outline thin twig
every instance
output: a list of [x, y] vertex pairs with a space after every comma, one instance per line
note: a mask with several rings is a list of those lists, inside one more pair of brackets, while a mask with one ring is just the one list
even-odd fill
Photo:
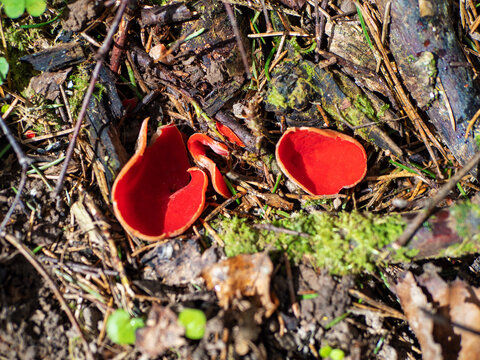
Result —
[[249, 34], [248, 33], [248, 38], [256, 38], [267, 37], [280, 36], [287, 35], [285, 36], [300, 37], [311, 37], [311, 35], [306, 33], [292, 31], [294, 32], [283, 32], [279, 31], [277, 32]]
[[[319, 11], [320, 11], [319, 7], [324, 10], [327, 6], [328, 4], [328, 0], [322, 0], [321, 4], [318, 4], [318, 0], [315, 0], [315, 23], [316, 21], [315, 30], [315, 35], [317, 43], [316, 47], [317, 51], [321, 49], [322, 42], [324, 37], [326, 24], [326, 17], [322, 11], [322, 16], [319, 16]], [[317, 53], [317, 57], [319, 55], [318, 51]], [[318, 58], [317, 61], [318, 63]]]
[[270, 231], [278, 233], [283, 233], [288, 235], [304, 237], [310, 237], [311, 235], [307, 233], [279, 227], [275, 226], [271, 224], [254, 224], [252, 227], [259, 230], [263, 230]]
[[[29, 144], [34, 142], [38, 142], [66, 135], [75, 131], [74, 127], [69, 129], [63, 130], [44, 135], [39, 136], [35, 136], [34, 138], [22, 140], [21, 143], [24, 144]], [[90, 125], [86, 124], [81, 127], [83, 128], [87, 127]]]
[[[315, 22], [315, 32], [316, 46], [316, 50], [319, 50], [321, 46], [320, 24], [319, 6], [318, 1], [319, 0], [314, 0], [314, 4]], [[318, 51], [316, 51], [315, 58], [315, 62], [318, 63], [319, 61], [319, 55]]]
[[273, 27], [270, 20], [264, 0], [260, 0], [262, 7], [262, 9], [264, 16], [266, 24], [267, 32], [269, 32], [273, 31]]
[[242, 192], [238, 192], [237, 194], [226, 200], [221, 204], [214, 209], [203, 221], [208, 222], [224, 209], [225, 207], [229, 205], [243, 196], [248, 192], [244, 191]]
[[480, 109], [477, 111], [469, 122], [465, 132], [465, 139], [467, 139], [470, 131], [477, 120], [480, 116]]
[[19, 145], [14, 136], [11, 132], [9, 128], [6, 124], [2, 116], [0, 114], [0, 126], [6, 137], [13, 149], [17, 157], [19, 163], [22, 169], [21, 179], [19, 184], [18, 189], [13, 202], [6, 214], [0, 225], [0, 236], [2, 236], [4, 232], [4, 228], [10, 219], [17, 204], [20, 200], [21, 195], [25, 186], [27, 177], [27, 169], [31, 163], [31, 159], [27, 157]]
[[45, 269], [42, 265], [35, 257], [31, 250], [26, 247], [21, 243], [13, 236], [9, 234], [5, 234], [5, 239], [21, 253], [26, 259], [36, 270], [43, 278], [53, 292], [63, 309], [63, 310], [69, 319], [72, 325], [77, 331], [80, 337], [85, 348], [85, 352], [88, 359], [93, 359], [93, 354], [92, 354], [87, 341], [84, 335], [78, 322], [54, 281], [50, 275]]
[[53, 257], [45, 255], [39, 255], [39, 258], [45, 261], [51, 262], [55, 267], [60, 267], [67, 268], [73, 272], [76, 272], [96, 277], [100, 277], [102, 273], [108, 276], [117, 276], [119, 275], [118, 271], [109, 269], [103, 269], [83, 264], [70, 261], [62, 261]]
[[105, 40], [101, 47], [99, 49], [96, 55], [97, 62], [93, 72], [90, 83], [82, 103], [82, 105], [74, 130], [68, 149], [67, 149], [65, 161], [62, 168], [56, 185], [54, 195], [58, 197], [62, 190], [66, 173], [71, 160], [77, 139], [92, 95], [103, 63], [103, 60], [110, 47], [113, 40], [113, 36], [117, 29], [124, 12], [130, 0], [122, 0]]
[[428, 203], [424, 209], [412, 220], [398, 239], [393, 245], [397, 248], [407, 245], [417, 230], [428, 218], [432, 213], [435, 208], [448, 194], [464, 176], [476, 166], [480, 161], [480, 152], [477, 152], [465, 166], [456, 173], [438, 192]]
[[238, 26], [236, 18], [233, 11], [232, 7], [229, 3], [225, 2], [223, 3], [232, 26], [235, 36], [239, 52], [240, 52], [246, 75], [249, 80], [251, 76], [250, 71], [250, 67], [248, 62], [247, 55], [242, 39]]
[[437, 77], [437, 81], [439, 85], [441, 92], [443, 92], [443, 94], [445, 98], [445, 103], [449, 117], [453, 130], [454, 131], [456, 131], [457, 130], [455, 117], [450, 103], [449, 99], [442, 82], [440, 77], [438, 75]]

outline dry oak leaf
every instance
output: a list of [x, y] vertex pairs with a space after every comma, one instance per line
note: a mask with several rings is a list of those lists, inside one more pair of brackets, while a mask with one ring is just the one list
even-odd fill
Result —
[[[428, 360], [456, 359], [460, 360], [475, 359], [480, 359], [480, 299], [480, 289], [471, 287], [465, 282], [458, 279], [450, 283], [445, 282], [438, 274], [433, 266], [426, 264], [424, 268], [425, 272], [415, 279], [412, 273], [408, 272], [399, 282], [396, 287], [396, 292], [409, 323], [421, 346], [423, 359]], [[428, 298], [434, 300], [429, 303]], [[429, 313], [435, 314], [433, 318]]]
[[202, 273], [202, 276], [206, 282], [207, 288], [211, 290], [214, 289], [219, 300], [219, 305], [226, 309], [231, 305], [233, 300], [238, 300], [244, 297], [252, 297], [263, 306], [266, 318], [271, 316], [278, 306], [278, 299], [270, 291], [270, 285], [271, 275], [273, 271], [273, 265], [267, 253], [263, 252], [254, 254], [242, 254], [205, 267]]

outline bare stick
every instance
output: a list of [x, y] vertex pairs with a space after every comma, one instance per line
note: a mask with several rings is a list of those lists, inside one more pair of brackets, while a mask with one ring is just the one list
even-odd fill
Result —
[[[319, 7], [318, 0], [314, 0], [315, 23], [315, 30], [316, 50], [321, 48], [321, 44], [320, 26]], [[315, 57], [315, 62], [317, 62], [318, 64], [319, 58], [319, 54], [320, 53], [316, 52]]]
[[224, 5], [232, 26], [235, 35], [238, 48], [240, 53], [247, 77], [247, 79], [251, 77], [247, 55], [241, 36], [236, 19], [231, 6], [229, 3], [224, 2]]
[[316, 62], [320, 61], [319, 60], [319, 54], [318, 50], [320, 50], [325, 32], [326, 22], [326, 18], [322, 11], [321, 17], [319, 7], [321, 7], [324, 11], [328, 4], [328, 0], [322, 0], [321, 4], [318, 3], [318, 0], [315, 0], [315, 38], [317, 43], [316, 46]]
[[63, 309], [70, 321], [72, 325], [77, 331], [80, 337], [85, 348], [86, 355], [88, 359], [93, 359], [93, 355], [91, 352], [86, 339], [81, 329], [79, 324], [54, 281], [52, 278], [39, 261], [36, 259], [34, 254], [13, 236], [9, 234], [5, 234], [5, 239], [19, 251], [28, 261], [44, 279], [55, 295], [60, 303]]
[[16, 140], [14, 136], [11, 132], [9, 128], [6, 124], [2, 116], [0, 114], [0, 126], [6, 137], [13, 149], [18, 159], [19, 164], [21, 165], [22, 171], [21, 177], [17, 192], [13, 202], [6, 214], [0, 225], [0, 236], [2, 236], [4, 232], [4, 229], [9, 220], [12, 215], [15, 208], [20, 199], [22, 193], [26, 183], [28, 166], [31, 164], [31, 160], [27, 157]]
[[99, 75], [104, 58], [113, 41], [113, 36], [117, 29], [124, 12], [130, 0], [122, 0], [108, 33], [104, 42], [97, 52], [96, 57], [97, 62], [93, 72], [90, 83], [82, 103], [82, 106], [75, 125], [73, 134], [67, 150], [65, 160], [56, 185], [54, 195], [58, 197], [62, 190], [67, 169], [69, 165], [82, 124], [84, 118]]
[[480, 161], [480, 152], [477, 152], [464, 167], [457, 172], [438, 192], [428, 203], [424, 209], [422, 209], [407, 227], [398, 239], [393, 245], [396, 249], [397, 248], [407, 245], [417, 230], [432, 213], [434, 209], [448, 194], [464, 176], [476, 166]]
[[259, 230], [263, 230], [275, 232], [279, 233], [283, 233], [288, 235], [304, 237], [310, 237], [311, 235], [307, 233], [279, 227], [275, 226], [271, 224], [256, 224], [252, 226], [252, 227]]

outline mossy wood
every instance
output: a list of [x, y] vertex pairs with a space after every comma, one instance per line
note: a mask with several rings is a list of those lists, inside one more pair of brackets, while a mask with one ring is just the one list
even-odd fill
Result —
[[[390, 41], [390, 49], [394, 57], [400, 73], [409, 93], [416, 101], [418, 106], [425, 110], [430, 120], [434, 125], [445, 143], [459, 162], [464, 165], [477, 150], [474, 139], [480, 132], [480, 127], [476, 124], [469, 137], [465, 140], [465, 133], [468, 123], [480, 106], [480, 89], [471, 67], [468, 63], [457, 37], [457, 28], [453, 23], [454, 16], [451, 2], [446, 0], [428, 1], [429, 7], [420, 8], [418, 0], [399, 0], [391, 2]], [[456, 131], [453, 127], [448, 111], [447, 98], [452, 110], [455, 121]], [[386, 0], [376, 0], [382, 14], [387, 1]]]
[[104, 88], [100, 96], [92, 97], [88, 106], [86, 119], [90, 124], [89, 132], [90, 142], [93, 146], [96, 157], [102, 162], [109, 185], [113, 183], [116, 175], [129, 158], [120, 140], [120, 138], [115, 126], [110, 126], [121, 118], [123, 113], [123, 107], [116, 88], [115, 79], [110, 70], [102, 67], [100, 74], [100, 83]]
[[375, 109], [370, 100], [355, 83], [346, 76], [336, 71], [327, 71], [309, 61], [294, 58], [283, 62], [274, 70], [268, 91], [265, 97], [266, 110], [285, 116], [288, 126], [308, 126], [325, 127], [322, 115], [316, 106], [311, 106], [312, 103], [320, 105], [329, 116], [336, 121], [338, 127], [343, 129], [346, 121], [350, 127], [368, 125], [357, 130], [358, 134], [367, 141], [398, 156], [402, 154], [401, 150], [380, 126], [379, 120], [383, 115], [380, 109]]
[[266, 250], [278, 250], [286, 252], [294, 262], [305, 260], [320, 268], [327, 268], [334, 274], [343, 275], [349, 273], [369, 272], [374, 270], [376, 266], [391, 263], [406, 262], [425, 258], [458, 257], [480, 251], [480, 205], [466, 202], [439, 211], [433, 216], [418, 230], [409, 246], [395, 250], [391, 246], [400, 235], [412, 217], [411, 215], [380, 215], [359, 212], [330, 214], [325, 212], [295, 213], [288, 218], [279, 219], [267, 224], [263, 222], [258, 225], [251, 224], [247, 220], [237, 218], [216, 220], [216, 228], [225, 245], [226, 255], [232, 256], [242, 253], [250, 253]]
[[[232, 26], [223, 3], [218, 1], [200, 0], [188, 4], [195, 11], [200, 15], [197, 20], [182, 23], [181, 35], [186, 37], [198, 31], [205, 30], [200, 34], [187, 41], [182, 45], [181, 50], [187, 53], [191, 53], [201, 59], [201, 63], [205, 70], [204, 80], [212, 85], [208, 95], [202, 98], [202, 110], [211, 117], [226, 104], [240, 89], [244, 81], [245, 70]], [[248, 28], [245, 22], [245, 17], [237, 16], [238, 27], [241, 31]], [[247, 44], [245, 35], [241, 33], [243, 44]], [[190, 84], [194, 89], [198, 84]], [[247, 52], [250, 47], [246, 46]]]

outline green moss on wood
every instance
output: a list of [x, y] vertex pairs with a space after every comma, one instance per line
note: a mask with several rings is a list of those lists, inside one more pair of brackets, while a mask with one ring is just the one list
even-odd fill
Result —
[[[285, 251], [294, 262], [298, 262], [303, 259], [309, 261], [317, 267], [327, 268], [334, 274], [358, 273], [364, 271], [372, 272], [377, 263], [388, 256], [388, 252], [382, 249], [397, 239], [404, 229], [405, 224], [401, 217], [393, 215], [387, 217], [368, 214], [342, 212], [336, 215], [319, 212], [314, 212], [307, 214], [302, 212], [293, 214], [287, 219], [276, 220], [271, 225], [308, 234], [309, 236], [294, 235], [252, 228], [244, 219], [235, 218], [217, 220], [216, 227], [225, 244], [225, 249], [227, 256], [234, 256], [241, 253], [251, 253], [268, 249]], [[400, 252], [394, 256], [396, 261], [408, 260], [406, 252]]]
[[[237, 218], [216, 220], [215, 227], [225, 243], [225, 250], [228, 257], [243, 253], [252, 253], [265, 250], [278, 250], [286, 252], [291, 260], [297, 263], [301, 261], [309, 261], [316, 267], [329, 269], [332, 274], [340, 275], [364, 272], [371, 272], [379, 265], [384, 265], [388, 262], [407, 262], [420, 255], [419, 250], [406, 247], [396, 250], [388, 246], [398, 239], [406, 225], [405, 220], [399, 215], [383, 215], [355, 212], [340, 212], [336, 214], [315, 211], [308, 213], [302, 211], [285, 218], [275, 220], [270, 224], [278, 228], [296, 231], [299, 235], [293, 235], [277, 231], [254, 228], [247, 220]], [[449, 223], [453, 232], [451, 237], [458, 235], [463, 242], [451, 245], [435, 253], [434, 257], [459, 257], [480, 251], [480, 205], [464, 202], [450, 207]], [[427, 222], [423, 224], [433, 237], [431, 224]]]

